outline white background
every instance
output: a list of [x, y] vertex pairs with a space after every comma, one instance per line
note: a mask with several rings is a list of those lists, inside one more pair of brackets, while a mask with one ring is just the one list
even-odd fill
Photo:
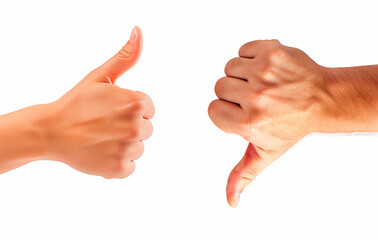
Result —
[[252, 40], [277, 38], [284, 44], [302, 49], [319, 64], [330, 67], [378, 64], [377, 9], [367, 1], [202, 1], [60, 1], [0, 1], [0, 115], [31, 105], [54, 101], [70, 89], [90, 71], [115, 54], [127, 40], [134, 25], [140, 26], [144, 33], [144, 49], [139, 63], [118, 81], [119, 86], [148, 93], [155, 102], [154, 136], [145, 143], [145, 153], [138, 162], [135, 173], [124, 180], [109, 180], [80, 173], [61, 163], [46, 161], [35, 162], [0, 176], [0, 239], [262, 239], [378, 239], [378, 162], [378, 135], [359, 136], [314, 134], [305, 138], [261, 174], [243, 193], [238, 208], [232, 209], [227, 205], [225, 193], [226, 180], [230, 171], [243, 155], [247, 143], [240, 137], [223, 133], [212, 124], [207, 115], [208, 103], [216, 97], [213, 90], [216, 80], [223, 76], [223, 70], [227, 61], [236, 56], [240, 45]]

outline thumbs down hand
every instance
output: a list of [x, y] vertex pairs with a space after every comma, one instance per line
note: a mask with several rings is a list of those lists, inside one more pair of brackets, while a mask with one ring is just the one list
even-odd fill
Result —
[[225, 67], [226, 76], [216, 82], [215, 91], [218, 98], [211, 103], [208, 110], [209, 115], [214, 124], [225, 132], [237, 134], [241, 136], [249, 142], [245, 155], [232, 171], [229, 177], [226, 190], [229, 205], [233, 207], [237, 206], [240, 194], [249, 183], [265, 168], [284, 153], [299, 140], [311, 132], [319, 130], [321, 115], [321, 111], [325, 97], [327, 96], [323, 77], [324, 68], [314, 62], [301, 50], [282, 45], [276, 40], [254, 41], [241, 46], [239, 53], [240, 57], [230, 60]]

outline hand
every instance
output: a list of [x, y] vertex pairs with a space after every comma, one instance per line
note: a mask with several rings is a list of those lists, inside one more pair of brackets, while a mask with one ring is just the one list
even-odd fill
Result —
[[303, 137], [319, 128], [318, 120], [324, 92], [322, 88], [322, 77], [324, 68], [314, 62], [301, 50], [282, 45], [276, 40], [265, 41], [261, 40], [247, 43], [240, 48], [239, 53], [240, 57], [230, 60], [225, 67], [226, 76], [218, 80], [215, 87], [215, 92], [218, 98], [211, 103], [208, 110], [210, 118], [217, 127], [226, 132], [240, 135], [250, 143], [243, 158], [235, 167], [230, 174], [227, 185], [227, 197], [229, 205], [233, 207], [237, 206], [241, 192], [261, 171], [278, 158]]
[[48, 143], [45, 155], [50, 159], [63, 162], [84, 173], [102, 176], [106, 178], [123, 178], [129, 176], [133, 171], [135, 167], [134, 161], [142, 155], [144, 147], [142, 140], [149, 138], [152, 133], [152, 126], [149, 120], [154, 114], [154, 107], [150, 98], [143, 93], [121, 88], [115, 85], [116, 79], [129, 69], [136, 64], [142, 49], [142, 33], [139, 28], [135, 27], [127, 44], [114, 56], [98, 68], [89, 73], [82, 81], [57, 101], [43, 107], [43, 114], [48, 115], [44, 120], [45, 134]]

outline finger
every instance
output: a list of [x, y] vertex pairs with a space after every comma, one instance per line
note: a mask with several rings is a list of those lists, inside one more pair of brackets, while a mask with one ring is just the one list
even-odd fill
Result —
[[120, 163], [123, 165], [123, 170], [122, 170], [113, 177], [113, 178], [117, 178], [121, 179], [125, 178], [129, 176], [134, 172], [135, 168], [135, 162], [133, 161], [125, 161]]
[[245, 154], [241, 160], [234, 168], [231, 172], [228, 181], [226, 190], [227, 194], [227, 198], [228, 202], [231, 207], [236, 207], [239, 201], [240, 195], [244, 189], [249, 183], [255, 179], [257, 175], [271, 163], [271, 161], [261, 157], [253, 144], [249, 143], [248, 147]]
[[243, 45], [239, 50], [239, 55], [240, 57], [249, 58], [255, 58], [268, 50], [268, 51], [280, 45], [280, 43], [278, 40], [274, 39], [275, 40], [258, 40], [249, 42]]
[[218, 98], [227, 101], [236, 103], [241, 104], [243, 99], [246, 97], [246, 92], [248, 88], [248, 83], [245, 81], [237, 78], [229, 77], [224, 77], [220, 79], [216, 82], [215, 88], [215, 92]]
[[142, 118], [138, 118], [130, 121], [125, 121], [125, 129], [126, 129], [123, 135], [123, 137], [124, 141], [128, 142], [132, 142], [137, 141], [148, 139], [152, 134], [153, 130], [152, 124], [149, 120]]
[[208, 110], [209, 117], [216, 126], [225, 132], [230, 133], [234, 133], [239, 135], [243, 135], [247, 131], [248, 125], [248, 120], [247, 115], [241, 107], [237, 104], [218, 99], [210, 103]]
[[107, 171], [101, 175], [107, 179], [117, 178], [120, 179], [125, 178], [132, 174], [133, 173], [135, 169], [135, 165], [134, 161], [123, 161], [115, 160], [112, 160], [108, 161], [108, 171]]
[[142, 141], [138, 141], [134, 143], [133, 143], [127, 147], [124, 154], [125, 154], [124, 161], [128, 162], [139, 159], [143, 154], [144, 150], [144, 144]]
[[144, 119], [142, 119], [141, 128], [141, 133], [139, 137], [139, 140], [145, 140], [151, 137], [153, 132], [153, 126], [150, 120]]
[[227, 194], [227, 198], [228, 202], [231, 207], [236, 207], [238, 204], [240, 196], [246, 186], [251, 182], [268, 166], [286, 152], [289, 148], [296, 143], [291, 142], [281, 146], [275, 150], [271, 150], [262, 148], [252, 143], [249, 144], [245, 153], [242, 159], [234, 168], [231, 172], [228, 181], [226, 190]]
[[244, 58], [243, 58], [237, 57], [239, 58], [234, 58], [227, 62], [225, 69], [225, 74], [230, 77], [233, 77], [243, 79], [248, 79], [249, 76], [250, 78], [250, 69], [254, 62], [253, 61], [255, 60]]
[[155, 108], [152, 99], [146, 94], [142, 92], [138, 91], [137, 92], [141, 97], [143, 100], [145, 106], [145, 110], [143, 116], [146, 119], [151, 119], [155, 114]]
[[122, 112], [122, 116], [127, 117], [133, 116], [134, 118], [134, 114], [139, 115], [144, 118], [146, 119], [150, 119], [154, 116], [155, 112], [155, 108], [153, 103], [150, 97], [146, 94], [142, 92], [130, 90], [131, 89], [118, 88], [120, 95], [124, 96], [124, 103], [126, 107], [125, 110], [127, 111]]
[[106, 82], [115, 83], [116, 79], [120, 77], [124, 73], [136, 64], [141, 54], [143, 41], [142, 38], [142, 33], [140, 27], [134, 27], [131, 35], [129, 40], [123, 48], [115, 55], [94, 71], [97, 75], [95, 79]]

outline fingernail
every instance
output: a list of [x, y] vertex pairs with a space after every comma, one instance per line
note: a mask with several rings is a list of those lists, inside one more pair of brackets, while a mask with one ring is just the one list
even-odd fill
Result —
[[240, 196], [240, 194], [237, 194], [239, 195], [235, 198], [234, 203], [234, 207], [237, 207], [239, 202]]
[[137, 32], [136, 27], [134, 27], [131, 34], [130, 38], [130, 42], [134, 42], [135, 41], [137, 36]]

